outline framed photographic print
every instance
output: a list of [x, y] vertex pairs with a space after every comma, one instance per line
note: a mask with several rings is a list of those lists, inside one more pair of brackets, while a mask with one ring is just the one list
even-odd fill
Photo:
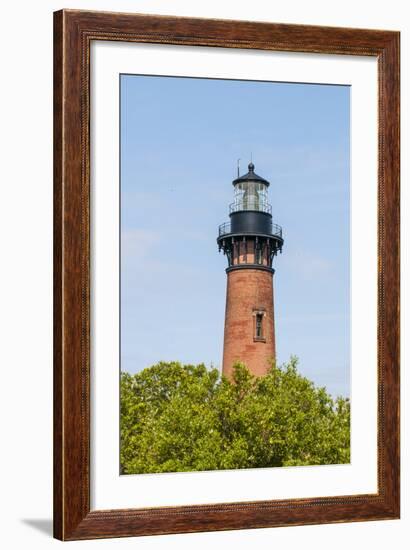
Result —
[[55, 13], [54, 88], [54, 232], [54, 533], [58, 539], [67, 540], [399, 518], [399, 32], [64, 10]]

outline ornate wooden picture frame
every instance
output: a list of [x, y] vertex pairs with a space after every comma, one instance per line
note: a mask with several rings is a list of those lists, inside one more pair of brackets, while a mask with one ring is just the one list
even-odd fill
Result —
[[[54, 327], [54, 534], [57, 539], [68, 540], [267, 527], [398, 518], [400, 504], [399, 481], [399, 145], [399, 32], [175, 17], [64, 10], [54, 13]], [[100, 510], [90, 510], [90, 135], [90, 46], [94, 40], [249, 49], [375, 57], [378, 63], [378, 421], [378, 493], [372, 494], [168, 507]]]

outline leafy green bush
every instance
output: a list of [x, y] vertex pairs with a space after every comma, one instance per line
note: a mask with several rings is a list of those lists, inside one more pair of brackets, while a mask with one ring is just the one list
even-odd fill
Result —
[[259, 378], [253, 377], [244, 364], [236, 364], [232, 383], [214, 369], [208, 369], [203, 365], [182, 365], [177, 362], [167, 363], [161, 362], [136, 374], [121, 373], [121, 472], [125, 474], [191, 471], [346, 463], [350, 462], [350, 401], [340, 397], [333, 400], [324, 388], [319, 388], [297, 372], [297, 358], [292, 358], [289, 363], [282, 366], [273, 365], [266, 376]]

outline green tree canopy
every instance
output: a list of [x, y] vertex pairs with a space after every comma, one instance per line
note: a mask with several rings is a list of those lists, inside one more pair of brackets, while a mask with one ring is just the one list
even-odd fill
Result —
[[350, 462], [350, 400], [339, 397], [334, 401], [324, 388], [319, 388], [297, 372], [297, 358], [292, 358], [289, 363], [282, 366], [273, 365], [266, 376], [258, 378], [251, 375], [244, 364], [235, 364], [233, 382], [219, 376], [217, 369], [208, 369], [202, 364], [195, 366], [161, 362], [136, 374], [121, 373], [121, 471], [125, 474], [191, 471], [346, 463]]

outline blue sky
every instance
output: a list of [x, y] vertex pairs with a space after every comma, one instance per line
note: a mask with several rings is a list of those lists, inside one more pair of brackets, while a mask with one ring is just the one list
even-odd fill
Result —
[[216, 241], [218, 225], [228, 219], [228, 205], [232, 200], [237, 158], [241, 158], [241, 174], [246, 172], [252, 151], [255, 172], [270, 181], [269, 194], [274, 222], [282, 225], [285, 241], [283, 251], [274, 261], [274, 285], [277, 358], [280, 364], [296, 354], [302, 373], [333, 394], [350, 395], [350, 222], [349, 153], [350, 87], [341, 86], [123, 75], [121, 82], [121, 369], [136, 372], [161, 360], [221, 366], [226, 283], [226, 258], [218, 252]]

